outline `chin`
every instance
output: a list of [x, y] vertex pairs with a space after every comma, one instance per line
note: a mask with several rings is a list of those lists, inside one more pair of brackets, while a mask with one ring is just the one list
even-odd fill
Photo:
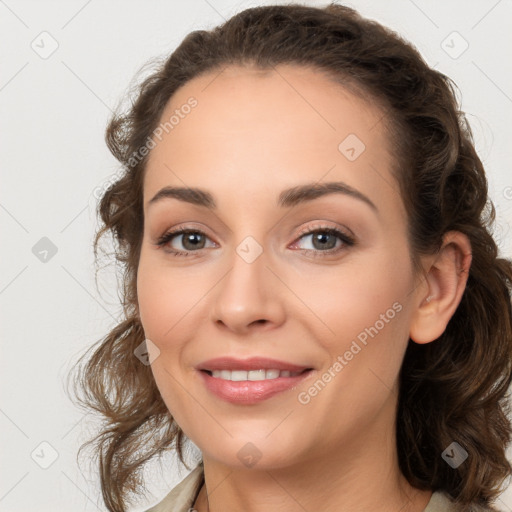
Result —
[[300, 463], [299, 449], [296, 442], [293, 440], [295, 436], [288, 436], [284, 439], [278, 436], [272, 440], [259, 436], [252, 436], [248, 435], [242, 437], [228, 438], [222, 443], [217, 443], [214, 450], [200, 447], [204, 458], [216, 461], [218, 463], [236, 470], [273, 470], [287, 467]]

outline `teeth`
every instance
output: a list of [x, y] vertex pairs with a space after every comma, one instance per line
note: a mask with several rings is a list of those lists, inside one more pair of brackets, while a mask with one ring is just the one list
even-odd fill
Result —
[[225, 372], [228, 373], [228, 372], [232, 374], [229, 378], [229, 374], [226, 379], [226, 380], [239, 381], [243, 381], [248, 380], [248, 372], [244, 371], [242, 371], [236, 370], [238, 371]]
[[256, 370], [247, 371], [241, 370], [216, 370], [212, 371], [212, 376], [215, 378], [219, 378], [232, 381], [257, 381], [274, 379], [280, 377], [292, 377], [300, 374], [302, 372], [291, 372], [287, 370], [281, 371], [277, 369], [260, 369]]
[[247, 379], [253, 381], [261, 380], [265, 380], [266, 376], [266, 371], [262, 369], [263, 370], [252, 370], [247, 372]]

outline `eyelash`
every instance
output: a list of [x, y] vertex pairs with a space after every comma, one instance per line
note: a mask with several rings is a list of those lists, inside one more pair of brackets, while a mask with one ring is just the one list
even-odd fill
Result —
[[[299, 249], [308, 254], [313, 253], [314, 257], [321, 257], [325, 255], [332, 255], [340, 251], [346, 247], [351, 247], [355, 245], [355, 239], [337, 229], [330, 227], [324, 227], [320, 226], [312, 229], [310, 228], [300, 232], [298, 236], [297, 241], [305, 236], [320, 233], [324, 233], [338, 237], [342, 242], [342, 246], [336, 248], [323, 251], [314, 249]], [[205, 233], [199, 230], [195, 229], [178, 228], [178, 229], [169, 231], [160, 237], [158, 239], [155, 245], [160, 249], [173, 240], [176, 236], [188, 234], [199, 234], [208, 237]], [[202, 250], [192, 251], [182, 251], [167, 248], [166, 252], [176, 256], [188, 256], [195, 252], [199, 252]]]

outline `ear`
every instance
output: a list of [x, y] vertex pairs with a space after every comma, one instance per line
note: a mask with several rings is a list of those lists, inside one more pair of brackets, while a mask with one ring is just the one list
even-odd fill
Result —
[[422, 286], [418, 286], [415, 292], [415, 309], [412, 315], [409, 335], [414, 342], [422, 344], [434, 341], [444, 332], [449, 321], [455, 312], [460, 302], [465, 289], [472, 259], [470, 242], [467, 236], [460, 232], [450, 231], [444, 235], [442, 245], [438, 253], [424, 262], [425, 268], [424, 282]]

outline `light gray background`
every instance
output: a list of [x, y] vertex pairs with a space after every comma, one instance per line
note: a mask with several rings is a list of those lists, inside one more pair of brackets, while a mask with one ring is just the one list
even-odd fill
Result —
[[[0, 278], [1, 335], [2, 345], [0, 410], [1, 448], [0, 511], [103, 510], [94, 473], [78, 469], [75, 458], [79, 445], [95, 425], [70, 403], [64, 391], [64, 380], [76, 356], [106, 333], [115, 323], [120, 311], [112, 268], [101, 274], [101, 295], [97, 292], [94, 280], [92, 240], [96, 227], [96, 191], [107, 183], [119, 168], [102, 141], [107, 120], [139, 68], [150, 58], [170, 53], [192, 29], [210, 28], [243, 8], [271, 2], [217, 0], [169, 1], [42, 1], [0, 0], [0, 35], [1, 47], [0, 92], [1, 154], [0, 220], [2, 229], [2, 272]], [[511, 0], [455, 1], [398, 0], [383, 2], [357, 0], [348, 4], [389, 26], [417, 45], [429, 63], [453, 78], [460, 88], [463, 108], [469, 114], [478, 149], [488, 171], [491, 195], [497, 207], [497, 236], [503, 254], [512, 255], [511, 93], [512, 4]], [[187, 471], [177, 471], [171, 458], [162, 473], [155, 465], [149, 467], [149, 487], [155, 494], [147, 503], [158, 501]], [[512, 489], [507, 490], [498, 505], [504, 510], [512, 510]], [[49, 247], [46, 236], [57, 249], [56, 254], [41, 252]], [[58, 47], [52, 55], [46, 55], [56, 43]], [[326, 2], [308, 2], [312, 5], [322, 5]]]

